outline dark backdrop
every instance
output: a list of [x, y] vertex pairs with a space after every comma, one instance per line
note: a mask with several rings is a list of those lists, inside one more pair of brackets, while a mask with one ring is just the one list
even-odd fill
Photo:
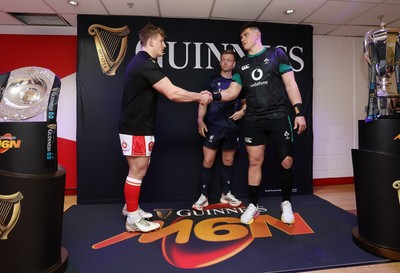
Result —
[[[128, 168], [126, 161], [121, 152], [117, 127], [120, 111], [124, 68], [138, 50], [138, 32], [148, 21], [166, 30], [167, 53], [159, 60], [165, 72], [174, 84], [189, 90], [199, 92], [209, 76], [219, 72], [219, 52], [228, 47], [233, 47], [239, 55], [243, 55], [238, 32], [245, 22], [215, 20], [169, 19], [147, 17], [78, 15], [78, 26], [77, 111], [78, 203], [106, 203], [123, 201], [123, 187]], [[202, 142], [197, 130], [197, 103], [174, 103], [159, 95], [156, 123], [156, 145], [152, 154], [150, 167], [142, 185], [141, 201], [196, 200], [200, 192], [200, 174], [202, 159]], [[313, 152], [312, 117], [312, 27], [307, 25], [260, 23], [264, 46], [284, 46], [296, 71], [296, 79], [302, 94], [308, 125], [307, 131], [299, 136], [295, 135], [294, 154], [294, 169], [295, 179], [294, 192], [302, 194], [312, 193], [312, 156]], [[126, 56], [113, 77], [102, 73], [93, 38], [87, 31], [93, 23], [115, 28], [128, 26], [130, 31]], [[247, 156], [243, 141], [235, 160], [235, 168], [232, 191], [236, 196], [247, 197]], [[275, 160], [273, 150], [268, 148], [265, 161], [262, 189], [265, 194], [279, 194], [278, 168], [280, 164]], [[219, 157], [214, 167], [213, 183], [210, 189], [210, 199], [217, 198], [220, 194], [220, 187], [218, 176], [221, 165]]]

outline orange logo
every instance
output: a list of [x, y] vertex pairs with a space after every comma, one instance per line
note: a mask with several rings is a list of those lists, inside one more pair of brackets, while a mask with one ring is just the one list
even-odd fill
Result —
[[13, 148], [20, 148], [21, 142], [21, 140], [16, 140], [16, 137], [12, 136], [11, 134], [7, 133], [0, 137], [0, 154], [5, 153], [8, 149]]
[[[157, 221], [160, 225], [160, 229], [151, 233], [127, 232], [121, 233], [92, 245], [92, 249], [100, 249], [136, 237], [138, 242], [142, 244], [161, 242], [161, 249], [165, 260], [172, 265], [179, 268], [192, 269], [205, 267], [222, 262], [234, 256], [246, 248], [255, 240], [272, 237], [273, 233], [269, 226], [275, 227], [275, 232], [279, 231], [283, 232], [290, 236], [313, 234], [313, 231], [299, 214], [295, 213], [295, 223], [290, 226], [283, 223], [279, 220], [267, 214], [261, 215], [255, 219], [252, 225], [248, 226], [242, 225], [238, 217], [229, 216], [217, 217], [195, 217], [189, 212], [188, 216], [184, 216], [184, 210], [180, 210], [178, 214], [182, 215], [166, 225], [164, 221]], [[227, 213], [239, 212], [240, 208], [226, 208]], [[223, 204], [216, 204], [213, 206], [220, 206], [217, 212], [224, 212], [222, 208]], [[213, 210], [208, 210], [204, 213], [207, 215]]]

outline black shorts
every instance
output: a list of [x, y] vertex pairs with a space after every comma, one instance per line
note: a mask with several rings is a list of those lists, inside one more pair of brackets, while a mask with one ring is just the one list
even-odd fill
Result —
[[208, 132], [206, 132], [206, 136], [203, 142], [203, 146], [204, 146], [211, 149], [217, 149], [221, 148], [224, 150], [235, 150], [239, 146], [238, 133], [238, 129], [234, 129], [222, 127], [218, 127], [220, 128], [216, 128], [210, 129], [210, 127]]
[[289, 143], [293, 142], [293, 132], [291, 123], [289, 117], [286, 117], [278, 119], [265, 119], [257, 121], [253, 121], [249, 122], [248, 121], [244, 122], [244, 141], [247, 145], [252, 146], [256, 146], [266, 144], [285, 143]]

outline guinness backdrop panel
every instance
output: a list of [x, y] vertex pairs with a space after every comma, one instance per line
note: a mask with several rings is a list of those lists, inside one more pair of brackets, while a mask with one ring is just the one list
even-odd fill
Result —
[[[121, 110], [123, 75], [127, 63], [140, 49], [138, 31], [149, 22], [164, 29], [166, 33], [166, 54], [157, 60], [167, 75], [175, 85], [197, 92], [201, 91], [206, 80], [212, 75], [219, 73], [219, 62], [220, 52], [227, 48], [233, 48], [240, 56], [244, 56], [239, 37], [239, 31], [245, 22], [214, 20], [170, 19], [147, 17], [78, 15], [78, 58], [77, 81], [78, 118], [77, 125], [78, 203], [123, 202], [123, 187], [128, 168], [120, 147], [118, 132], [118, 122]], [[143, 182], [140, 201], [187, 200], [194, 200], [200, 192], [200, 173], [202, 161], [202, 140], [197, 131], [197, 103], [173, 103], [159, 94], [159, 98], [156, 118], [155, 147], [152, 155], [150, 167]], [[299, 136], [295, 135], [294, 154], [295, 193], [312, 193], [312, 27], [307, 25], [298, 25], [259, 23], [263, 34], [263, 43], [267, 46], [279, 46], [284, 48], [290, 57], [302, 95], [308, 124], [307, 132]], [[234, 178], [232, 182], [232, 191], [239, 196], [247, 196], [247, 155], [243, 142], [235, 159]], [[274, 160], [273, 151], [268, 151], [265, 162], [262, 189], [266, 194], [276, 194], [281, 189], [277, 174], [280, 164]], [[220, 196], [219, 176], [221, 165], [217, 157], [210, 198]], [[113, 48], [109, 40], [116, 41]]]

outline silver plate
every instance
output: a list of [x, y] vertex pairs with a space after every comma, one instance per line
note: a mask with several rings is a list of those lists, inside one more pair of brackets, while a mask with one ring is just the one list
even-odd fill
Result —
[[5, 88], [3, 92], [3, 96], [0, 102], [0, 117], [4, 118], [4, 120], [23, 120], [31, 118], [45, 111], [46, 111], [50, 94], [56, 75], [49, 69], [38, 67], [24, 67], [11, 71]]

